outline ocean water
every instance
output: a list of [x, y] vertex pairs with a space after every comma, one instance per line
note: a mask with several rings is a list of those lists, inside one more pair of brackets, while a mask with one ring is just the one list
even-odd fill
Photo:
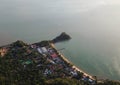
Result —
[[18, 40], [22, 40], [28, 43], [32, 43], [41, 41], [42, 40], [48, 40], [52, 39], [57, 36], [62, 32], [65, 32], [69, 34], [72, 38], [69, 42], [65, 42], [56, 44], [57, 49], [65, 48], [65, 50], [61, 50], [62, 53], [72, 62], [77, 66], [86, 72], [92, 75], [95, 75], [101, 78], [107, 78], [116, 80], [120, 80], [120, 28], [119, 30], [120, 24], [119, 25], [120, 19], [120, 1], [118, 0], [113, 1], [113, 0], [80, 0], [62, 0], [58, 1], [54, 0], [48, 1], [50, 0], [0, 0], [0, 45], [4, 45], [12, 42]]

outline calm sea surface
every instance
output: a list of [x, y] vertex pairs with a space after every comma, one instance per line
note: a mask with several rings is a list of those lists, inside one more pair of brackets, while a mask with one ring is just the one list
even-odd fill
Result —
[[0, 45], [4, 45], [10, 43], [19, 39], [24, 41], [28, 43], [32, 43], [37, 42], [43, 40], [47, 40], [52, 39], [58, 35], [62, 32], [65, 32], [69, 34], [72, 38], [69, 42], [65, 42], [57, 44], [56, 45], [57, 49], [65, 48], [66, 49], [61, 51], [68, 59], [83, 70], [92, 75], [95, 75], [101, 78], [108, 78], [113, 79], [120, 80], [120, 8], [120, 2], [119, 0], [115, 1], [109, 0], [50, 0], [0, 0]]

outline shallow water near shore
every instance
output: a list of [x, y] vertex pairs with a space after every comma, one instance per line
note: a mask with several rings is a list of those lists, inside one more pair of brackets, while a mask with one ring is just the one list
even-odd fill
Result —
[[86, 0], [62, 0], [58, 1], [54, 0], [51, 1], [47, 0], [35, 0], [37, 1], [29, 0], [1, 0], [0, 5], [0, 12], [1, 10], [0, 17], [0, 45], [3, 45], [8, 44], [17, 40], [22, 40], [28, 43], [32, 43], [37, 42], [44, 40], [49, 40], [54, 38], [60, 34], [61, 32], [65, 32], [71, 36], [73, 38], [69, 41], [56, 44], [57, 49], [65, 48], [65, 50], [61, 50], [60, 52], [61, 52], [72, 62], [77, 66], [86, 72], [92, 75], [95, 75], [101, 78], [107, 78], [117, 80], [119, 80], [120, 78], [120, 28], [119, 30], [120, 24], [119, 25], [120, 19], [120, 15], [119, 17], [120, 11], [120, 1], [104, 0], [98, 1], [100, 0], [90, 0], [92, 1]]

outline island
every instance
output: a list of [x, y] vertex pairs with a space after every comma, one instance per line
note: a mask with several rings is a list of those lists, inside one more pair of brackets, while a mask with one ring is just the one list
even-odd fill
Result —
[[51, 40], [54, 44], [60, 42], [69, 41], [71, 38], [67, 33], [63, 32], [61, 34], [52, 40]]

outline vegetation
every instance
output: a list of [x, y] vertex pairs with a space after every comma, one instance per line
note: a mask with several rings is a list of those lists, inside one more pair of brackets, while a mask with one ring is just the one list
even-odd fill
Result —
[[46, 85], [84, 85], [84, 82], [80, 82], [74, 79], [66, 78], [55, 78], [57, 79], [52, 79], [45, 82]]
[[120, 82], [118, 81], [106, 80], [105, 80], [102, 82], [97, 84], [100, 85], [120, 85]]
[[[64, 73], [64, 71], [58, 68], [55, 69], [59, 76], [54, 75], [56, 74], [47, 75], [49, 76], [44, 76], [44, 72], [50, 62], [47, 61], [46, 57], [45, 57], [36, 51], [36, 49], [33, 49], [28, 45], [21, 41], [16, 41], [18, 42], [13, 43], [7, 53], [4, 57], [0, 57], [0, 85], [92, 85], [88, 82], [86, 82], [79, 80], [82, 78], [83, 74], [83, 73], [78, 72], [78, 77], [73, 78], [71, 77], [61, 77], [61, 75], [58, 74]], [[120, 83], [118, 82], [107, 80], [106, 80], [101, 83], [98, 83], [98, 85], [120, 85]], [[45, 41], [41, 43], [42, 46], [46, 45], [46, 43], [50, 43]], [[42, 64], [38, 67], [37, 68], [38, 62], [37, 60], [36, 62], [36, 57], [39, 61], [40, 64]], [[45, 42], [45, 44], [43, 43]], [[57, 65], [55, 66], [57, 67]]]
[[64, 32], [62, 32], [62, 33], [51, 41], [54, 43], [56, 43], [66, 41], [70, 40], [71, 38], [69, 35]]
[[[36, 69], [35, 65], [30, 65], [26, 67], [28, 68], [25, 68], [21, 65], [23, 64], [20, 64], [19, 60], [16, 60], [7, 58], [7, 56], [6, 56], [2, 58], [0, 56], [0, 85], [84, 85], [75, 79], [66, 78], [62, 79], [63, 78], [57, 78], [49, 79], [44, 76], [43, 77], [42, 71], [41, 69]], [[42, 70], [43, 68], [44, 68], [43, 66]]]
[[51, 41], [46, 40], [42, 41], [34, 44], [41, 46], [40, 47], [48, 46], [49, 45]]
[[27, 44], [22, 41], [18, 40], [12, 44], [11, 45], [15, 47], [20, 47], [27, 46]]

